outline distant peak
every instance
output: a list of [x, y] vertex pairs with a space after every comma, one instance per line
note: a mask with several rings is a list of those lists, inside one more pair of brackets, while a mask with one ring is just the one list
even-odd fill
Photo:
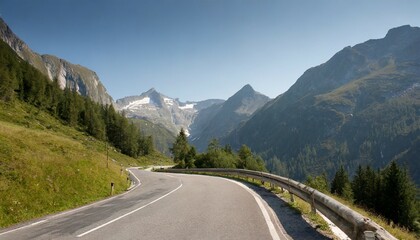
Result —
[[409, 25], [404, 25], [402, 26], [390, 29], [387, 34], [385, 38], [392, 38], [401, 37], [405, 37], [405, 35], [417, 32], [420, 32], [420, 28], [418, 27], [413, 27]]
[[149, 89], [146, 93], [148, 94], [153, 93], [158, 93], [155, 88], [153, 88]]
[[239, 92], [254, 92], [254, 90], [250, 84], [246, 84], [244, 87], [243, 86]]

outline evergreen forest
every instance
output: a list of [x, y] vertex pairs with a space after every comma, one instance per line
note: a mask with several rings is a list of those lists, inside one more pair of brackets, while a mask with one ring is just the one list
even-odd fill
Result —
[[123, 153], [132, 157], [136, 157], [146, 155], [154, 151], [153, 142], [150, 136], [145, 136], [141, 134], [138, 127], [128, 121], [125, 116], [117, 112], [112, 105], [101, 105], [93, 101], [89, 98], [80, 95], [74, 90], [68, 86], [63, 90], [59, 88], [58, 80], [51, 81], [44, 75], [25, 61], [18, 57], [16, 53], [4, 42], [0, 40], [0, 100], [12, 105], [15, 101], [23, 101], [49, 113], [59, 119], [67, 125], [79, 128], [99, 140], [106, 140]]

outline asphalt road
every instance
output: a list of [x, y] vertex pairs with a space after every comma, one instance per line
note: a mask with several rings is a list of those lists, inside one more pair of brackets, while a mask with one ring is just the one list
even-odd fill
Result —
[[80, 208], [59, 214], [43, 218], [9, 229], [3, 229], [0, 233], [0, 239], [16, 240], [21, 239], [180, 239], [239, 239], [243, 240], [268, 239], [287, 239], [285, 231], [276, 214], [262, 198], [252, 190], [244, 185], [227, 179], [205, 176], [159, 173], [136, 170], [130, 170], [141, 182], [134, 189], [125, 194]]

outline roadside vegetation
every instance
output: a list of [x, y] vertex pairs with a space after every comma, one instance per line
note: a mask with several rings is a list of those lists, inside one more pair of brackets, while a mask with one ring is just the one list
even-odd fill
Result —
[[236, 168], [260, 171], [267, 171], [264, 162], [260, 157], [253, 154], [250, 148], [244, 145], [239, 149], [238, 153], [234, 152], [229, 145], [228, 145], [222, 147], [217, 140], [213, 139], [209, 144], [206, 152], [200, 154], [196, 152], [195, 147], [190, 145], [184, 130], [182, 128], [170, 150], [173, 156], [173, 160], [177, 168]]
[[4, 42], [0, 41], [0, 227], [4, 227], [24, 221], [80, 206], [107, 197], [111, 196], [111, 183], [114, 183], [114, 194], [120, 193], [126, 190], [130, 184], [125, 167], [155, 164], [159, 165], [171, 163], [170, 159], [154, 150], [150, 137], [142, 135], [137, 127], [129, 123], [125, 117], [114, 110], [112, 106], [101, 106], [69, 89], [60, 90], [56, 81], [52, 82], [44, 75], [17, 56]]
[[120, 193], [126, 190], [130, 183], [127, 179], [128, 175], [124, 167], [131, 166], [162, 165], [171, 163], [170, 159], [156, 152], [146, 156], [135, 158], [122, 154], [117, 148], [108, 145], [108, 162], [107, 158], [106, 143], [72, 127], [64, 125], [58, 120], [47, 113], [25, 103], [16, 102], [11, 105], [0, 101], [0, 227], [5, 227], [17, 223], [86, 204], [110, 196], [110, 182], [115, 184], [114, 194]]
[[351, 181], [348, 174], [342, 166], [336, 173], [329, 188], [328, 180], [325, 174], [307, 179], [306, 184], [333, 197], [347, 206], [376, 222], [396, 237], [400, 239], [419, 239], [420, 235], [420, 203], [418, 197], [419, 190], [416, 187], [405, 168], [398, 166], [396, 162], [392, 162], [384, 169], [375, 171], [369, 166], [360, 166]]

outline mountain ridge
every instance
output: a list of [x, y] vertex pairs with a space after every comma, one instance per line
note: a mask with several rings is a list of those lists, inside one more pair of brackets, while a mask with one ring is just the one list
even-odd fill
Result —
[[389, 30], [385, 37], [381, 39], [370, 40], [352, 47], [347, 47], [332, 56], [327, 62], [306, 70], [303, 74], [289, 90], [265, 105], [253, 117], [231, 133], [224, 141], [238, 148], [240, 144], [246, 144], [265, 158], [270, 170], [302, 180], [309, 174], [320, 174], [324, 171], [334, 172], [343, 164], [351, 173], [360, 165], [370, 164], [374, 167], [383, 168], [390, 160], [396, 160], [409, 166], [410, 172], [416, 180], [420, 183], [419, 164], [407, 156], [413, 155], [416, 147], [420, 147], [420, 117], [420, 27], [403, 26]]
[[270, 98], [254, 90], [248, 83], [223, 103], [211, 107], [200, 112], [191, 125], [191, 134], [190, 139], [192, 144], [200, 151], [204, 151], [211, 139], [221, 139], [230, 133], [233, 129], [247, 120], [259, 109], [265, 105], [270, 99]]
[[212, 99], [196, 102], [186, 101], [188, 102], [182, 102], [177, 98], [171, 98], [159, 92], [154, 88], [152, 88], [147, 91], [142, 93], [143, 94], [126, 97], [116, 100], [116, 105], [119, 110], [124, 112], [128, 118], [138, 118], [147, 120], [151, 122], [165, 127], [175, 135], [177, 135], [182, 127], [188, 134], [190, 125], [197, 112], [213, 104], [222, 102], [225, 100]]
[[41, 55], [35, 52], [22, 40], [18, 37], [0, 16], [0, 38], [5, 42], [17, 53], [19, 57], [28, 62], [51, 80], [57, 79], [60, 87], [63, 89], [67, 87], [75, 90], [81, 95], [90, 97], [93, 100], [104, 105], [109, 105], [113, 103], [112, 97], [108, 94], [106, 89], [95, 72], [83, 66], [77, 64], [73, 64], [65, 60], [52, 55], [46, 54]]

